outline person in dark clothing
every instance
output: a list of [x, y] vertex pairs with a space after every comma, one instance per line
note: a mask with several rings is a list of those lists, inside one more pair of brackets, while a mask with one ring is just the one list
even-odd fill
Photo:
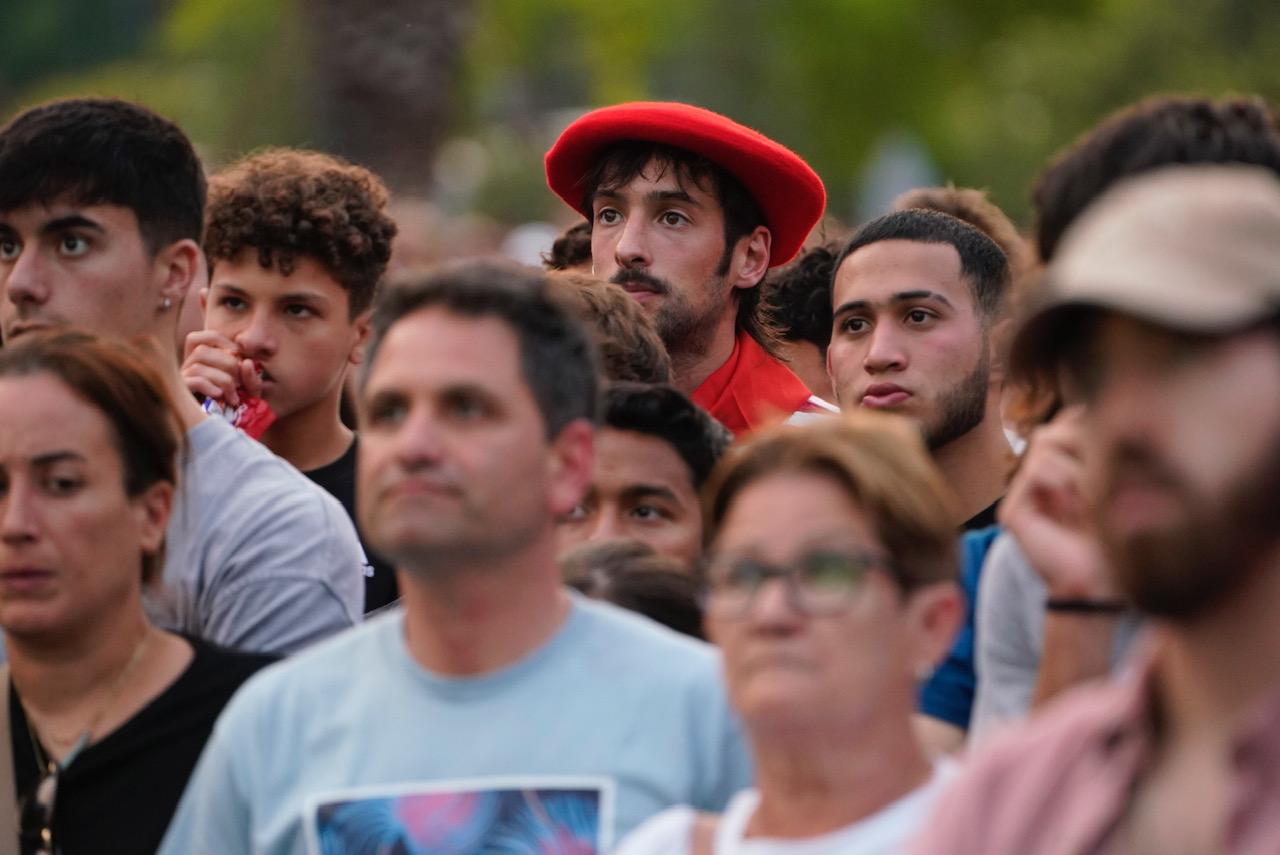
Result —
[[181, 432], [163, 380], [137, 351], [81, 331], [30, 333], [0, 352], [0, 627], [4, 629], [9, 664], [3, 705], [11, 763], [0, 774], [9, 776], [20, 803], [18, 830], [22, 853], [152, 853], [156, 849], [217, 716], [238, 686], [273, 657], [227, 650], [195, 638], [162, 631], [147, 620], [142, 598], [156, 580], [174, 491]]
[[[188, 336], [183, 374], [191, 392], [236, 407], [246, 395], [263, 398], [276, 414], [260, 441], [337, 498], [355, 520], [354, 479], [357, 439], [340, 418], [342, 391], [349, 367], [361, 362], [372, 301], [387, 264], [396, 227], [385, 210], [389, 194], [375, 174], [327, 154], [275, 148], [251, 156], [216, 175], [210, 183], [205, 249], [211, 268], [209, 287], [201, 294], [206, 328]], [[393, 602], [399, 596], [390, 566], [366, 547], [365, 613]]]

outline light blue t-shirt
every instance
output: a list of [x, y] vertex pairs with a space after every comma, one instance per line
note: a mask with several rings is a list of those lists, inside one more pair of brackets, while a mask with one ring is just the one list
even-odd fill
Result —
[[479, 678], [447, 678], [428, 672], [412, 660], [405, 645], [403, 611], [395, 611], [256, 675], [233, 699], [218, 721], [161, 849], [162, 855], [377, 852], [602, 851], [646, 818], [679, 803], [717, 812], [751, 779], [750, 762], [724, 693], [719, 656], [712, 648], [619, 608], [574, 596], [568, 618], [551, 640], [516, 664]]

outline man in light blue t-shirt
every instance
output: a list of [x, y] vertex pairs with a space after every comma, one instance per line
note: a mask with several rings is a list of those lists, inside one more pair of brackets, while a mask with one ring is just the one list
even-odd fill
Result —
[[377, 308], [361, 387], [358, 505], [366, 537], [396, 565], [404, 607], [261, 674], [232, 701], [216, 728], [161, 850], [164, 855], [381, 851], [502, 852], [601, 852], [640, 821], [672, 804], [717, 810], [750, 779], [749, 762], [722, 690], [718, 658], [711, 648], [608, 605], [575, 598], [563, 588], [555, 558], [555, 520], [579, 503], [591, 477], [598, 380], [585, 334], [548, 295], [540, 273], [489, 262], [470, 262], [393, 289]]

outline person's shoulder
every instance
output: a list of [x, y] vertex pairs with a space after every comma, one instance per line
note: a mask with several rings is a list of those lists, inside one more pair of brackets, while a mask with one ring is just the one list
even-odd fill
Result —
[[343, 507], [332, 495], [263, 445], [217, 418], [208, 418], [189, 430], [184, 492], [189, 492], [199, 506], [195, 512], [203, 519], [241, 520], [242, 525], [233, 526], [230, 530], [289, 529], [293, 539], [308, 537], [322, 540], [337, 536], [356, 542], [356, 536]]
[[622, 839], [614, 851], [614, 855], [681, 855], [689, 852], [693, 826], [698, 814], [692, 807], [682, 805], [669, 808], [658, 813], [643, 822]]
[[1121, 707], [1133, 691], [1131, 687], [1102, 681], [1079, 686], [1050, 703], [1032, 717], [991, 735], [964, 763], [953, 790], [966, 785], [974, 789], [974, 798], [986, 800], [997, 792], [1026, 791], [1027, 787], [1050, 786], [1071, 776], [1073, 766], [1103, 744], [1118, 722]]
[[575, 608], [581, 612], [583, 621], [599, 648], [621, 659], [633, 659], [659, 661], [665, 669], [680, 661], [696, 662], [699, 667], [712, 667], [719, 663], [717, 651], [711, 645], [676, 631], [644, 616], [607, 602], [574, 595]]
[[300, 652], [263, 667], [249, 679], [232, 704], [247, 707], [261, 707], [269, 711], [294, 701], [305, 705], [339, 693], [345, 695], [353, 691], [353, 684], [363, 679], [375, 679], [388, 665], [383, 654], [389, 645], [388, 634], [397, 638], [402, 630], [402, 614], [397, 610], [392, 610], [313, 645]]

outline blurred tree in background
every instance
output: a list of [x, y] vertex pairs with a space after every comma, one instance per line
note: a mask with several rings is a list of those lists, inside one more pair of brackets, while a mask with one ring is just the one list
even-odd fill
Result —
[[481, 211], [508, 223], [565, 214], [542, 184], [541, 154], [564, 124], [586, 107], [632, 98], [680, 99], [725, 112], [792, 146], [810, 160], [827, 182], [834, 216], [854, 219], [877, 152], [909, 142], [923, 149], [939, 177], [990, 189], [996, 201], [1025, 219], [1028, 185], [1049, 156], [1107, 113], [1148, 94], [1171, 91], [1253, 92], [1280, 97], [1280, 4], [1270, 0], [1063, 0], [1042, 6], [1005, 0], [526, 0], [44, 0], [22, 3], [0, 34], [0, 100], [6, 114], [40, 99], [74, 93], [112, 94], [145, 102], [186, 126], [213, 165], [265, 143], [329, 147], [381, 170], [400, 193], [431, 195], [447, 212]]

